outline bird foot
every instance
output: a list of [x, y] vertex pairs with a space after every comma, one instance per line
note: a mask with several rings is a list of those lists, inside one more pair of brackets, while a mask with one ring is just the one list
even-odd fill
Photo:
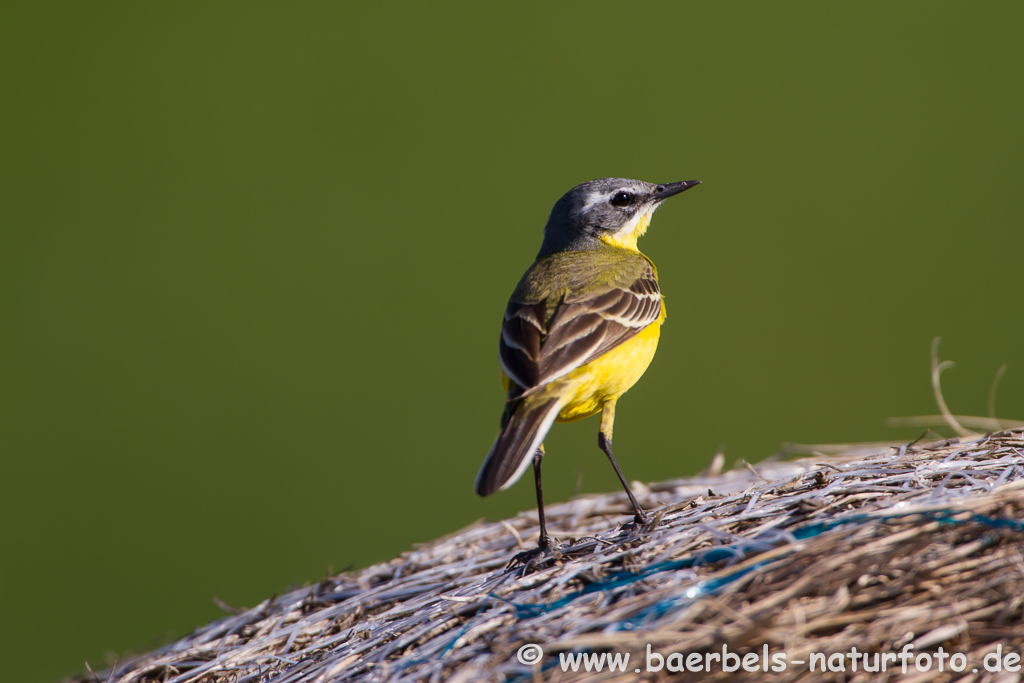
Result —
[[537, 568], [542, 561], [549, 559], [558, 559], [562, 557], [560, 546], [554, 543], [550, 537], [545, 536], [540, 539], [537, 547], [527, 550], [518, 553], [511, 558], [505, 567], [506, 571], [514, 569], [521, 566], [526, 574]]
[[652, 524], [653, 518], [646, 514], [638, 514], [633, 517], [632, 521], [621, 524], [619, 528], [629, 534], [639, 534], [645, 532]]

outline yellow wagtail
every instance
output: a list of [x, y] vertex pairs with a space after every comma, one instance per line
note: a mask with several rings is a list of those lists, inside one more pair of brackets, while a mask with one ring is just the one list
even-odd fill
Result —
[[666, 316], [654, 264], [637, 249], [637, 239], [647, 231], [652, 215], [662, 201], [699, 184], [697, 180], [658, 185], [630, 179], [605, 178], [584, 183], [567, 192], [555, 205], [545, 226], [543, 243], [534, 263], [525, 273], [510, 298], [503, 319], [499, 348], [503, 383], [507, 397], [500, 432], [479, 471], [474, 489], [481, 497], [509, 487], [521, 477], [531, 460], [534, 468], [540, 527], [539, 549], [552, 544], [545, 525], [541, 479], [543, 442], [554, 421], [571, 422], [602, 412], [598, 443], [609, 459], [633, 507], [637, 524], [647, 523], [647, 517], [632, 492], [612, 452], [612, 436], [616, 402], [645, 372], [656, 351], [661, 325]]

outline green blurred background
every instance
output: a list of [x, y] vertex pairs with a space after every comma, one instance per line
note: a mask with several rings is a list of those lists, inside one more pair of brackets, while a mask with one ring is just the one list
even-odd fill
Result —
[[[1002, 362], [1011, 364], [996, 401], [1003, 417], [1024, 418], [1024, 273], [1021, 3], [822, 2], [625, 4], [595, 2], [527, 5], [168, 3], [32, 4], [5, 8], [0, 30], [3, 95], [0, 159], [0, 667], [7, 681], [53, 681], [113, 654], [152, 646], [219, 616], [211, 596], [245, 607], [329, 571], [369, 565], [483, 517], [500, 518], [535, 505], [528, 483], [483, 501], [472, 494], [473, 477], [496, 431], [501, 404], [496, 334], [506, 298], [535, 253], [550, 205], [573, 184], [599, 176], [626, 176], [661, 182], [697, 178], [705, 184], [662, 207], [641, 247], [659, 266], [670, 314], [654, 366], [618, 408], [616, 450], [629, 478], [655, 480], [693, 474], [723, 445], [729, 458], [762, 459], [784, 443], [913, 438], [920, 430], [887, 428], [887, 416], [935, 413], [928, 377], [929, 340], [942, 334], [941, 355], [960, 363], [943, 381], [953, 411], [984, 415], [991, 379]], [[618, 489], [589, 421], [557, 427], [548, 441], [545, 488], [551, 502], [586, 492]]]

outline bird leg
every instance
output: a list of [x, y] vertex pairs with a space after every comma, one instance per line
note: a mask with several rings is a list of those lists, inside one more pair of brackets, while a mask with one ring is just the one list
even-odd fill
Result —
[[546, 530], [546, 523], [543, 500], [541, 472], [541, 463], [544, 453], [543, 443], [534, 454], [532, 463], [535, 476], [535, 481], [540, 531], [538, 543], [538, 548], [547, 548], [551, 546], [551, 539]]
[[544, 449], [542, 444], [534, 454], [532, 463], [534, 471], [538, 506], [538, 513], [540, 532], [537, 547], [520, 552], [513, 556], [507, 564], [505, 569], [511, 569], [520, 565], [524, 567], [524, 571], [529, 572], [539, 561], [542, 557], [552, 549], [553, 543], [546, 529], [546, 521], [543, 503], [541, 476], [541, 461], [544, 455]]
[[615, 408], [615, 401], [605, 403], [602, 411], [601, 424], [598, 440], [599, 447], [606, 455], [610, 461], [630, 501], [635, 512], [634, 521], [638, 524], [646, 524], [649, 520], [633, 493], [614, 456], [612, 449], [612, 436]]

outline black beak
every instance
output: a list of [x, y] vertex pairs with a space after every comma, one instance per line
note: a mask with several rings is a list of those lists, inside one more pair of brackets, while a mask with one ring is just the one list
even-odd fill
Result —
[[698, 179], [658, 185], [655, 190], [651, 198], [653, 202], [657, 203], [691, 188], [701, 183]]

